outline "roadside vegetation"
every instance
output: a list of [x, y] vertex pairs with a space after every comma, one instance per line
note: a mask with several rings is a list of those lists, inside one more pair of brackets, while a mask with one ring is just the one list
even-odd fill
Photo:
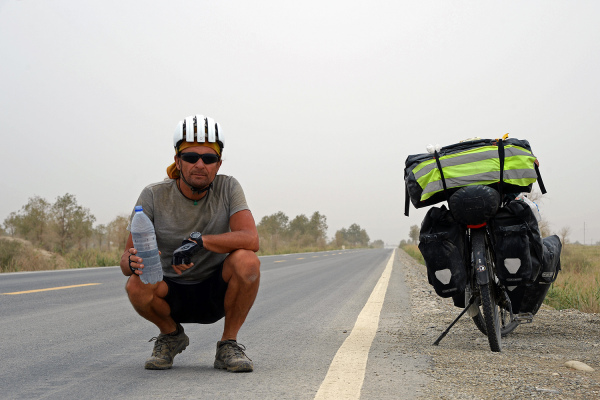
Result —
[[[126, 229], [129, 222], [129, 215], [116, 216], [110, 223], [94, 225], [96, 219], [87, 208], [78, 205], [75, 196], [68, 194], [57, 198], [53, 204], [38, 196], [33, 197], [18, 211], [10, 213], [0, 228], [0, 272], [11, 272], [110, 266], [118, 265], [129, 233]], [[271, 215], [263, 217], [257, 225], [261, 248], [258, 255], [268, 255], [355, 248], [384, 247], [383, 241], [377, 240], [371, 242], [368, 233], [357, 224], [338, 230], [332, 239], [326, 237], [328, 227], [326, 217], [318, 212], [314, 212], [310, 218], [303, 214], [291, 219], [281, 211]]]
[[[600, 313], [600, 245], [585, 245], [569, 243], [568, 235], [569, 231], [566, 227], [558, 233], [563, 245], [561, 255], [561, 269], [556, 280], [551, 286], [545, 299], [544, 303], [556, 309], [576, 309], [588, 313]], [[402, 240], [399, 247], [420, 263], [426, 265], [418, 248], [419, 226], [413, 225], [409, 233], [410, 241]], [[550, 235], [546, 232], [545, 236]]]
[[561, 261], [561, 265], [562, 269], [553, 285], [550, 289], [546, 298], [545, 303], [557, 309], [577, 309], [584, 312], [593, 313], [600, 313], [600, 245], [594, 246], [568, 243], [562, 248]]
[[310, 218], [303, 214], [297, 216], [291, 220], [287, 215], [280, 211], [274, 214], [263, 217], [257, 225], [260, 239], [260, 248], [259, 255], [268, 255], [320, 251], [348, 248], [385, 247], [383, 241], [377, 240], [371, 243], [368, 233], [357, 224], [353, 224], [348, 228], [343, 228], [337, 231], [333, 239], [328, 240], [326, 235], [328, 227], [326, 217], [318, 212], [314, 212]]

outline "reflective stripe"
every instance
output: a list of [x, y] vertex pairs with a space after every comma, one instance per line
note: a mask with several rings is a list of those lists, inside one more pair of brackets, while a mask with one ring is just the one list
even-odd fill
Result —
[[[495, 183], [499, 181], [499, 170], [465, 176], [461, 176], [452, 178], [446, 178], [446, 184], [448, 189], [459, 187], [474, 185], [487, 185]], [[504, 171], [504, 182], [519, 186], [528, 186], [536, 181], [537, 175], [534, 169], [512, 169]], [[442, 180], [438, 179], [428, 183], [423, 190], [421, 197], [422, 202], [435, 194], [443, 190]], [[443, 172], [446, 174], [445, 167]]]
[[[499, 158], [483, 160], [471, 163], [452, 166], [442, 167], [445, 179], [454, 178], [459, 178], [465, 176], [478, 175], [480, 171], [497, 173], [495, 179], [499, 181], [499, 175], [500, 167]], [[522, 156], [506, 157], [504, 171], [517, 170], [530, 170], [535, 171], [534, 167], [535, 157], [531, 156], [526, 157]], [[435, 168], [425, 175], [416, 180], [420, 187], [425, 188], [426, 185], [434, 181], [442, 180], [439, 170]]]
[[[469, 150], [440, 157], [440, 161], [445, 172], [445, 167], [450, 167], [463, 164], [467, 164], [480, 161], [494, 159], [498, 160], [498, 148], [495, 146], [485, 146], [477, 149]], [[418, 180], [423, 176], [438, 168], [434, 159], [423, 162], [413, 169], [414, 178]], [[515, 156], [524, 156], [533, 157], [533, 155], [528, 151], [520, 147], [511, 145], [505, 147], [505, 158]]]

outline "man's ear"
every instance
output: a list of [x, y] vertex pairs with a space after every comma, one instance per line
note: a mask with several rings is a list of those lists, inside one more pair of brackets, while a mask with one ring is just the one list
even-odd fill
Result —
[[181, 160], [176, 154], [174, 157], [175, 164], [177, 169], [180, 170], [181, 170]]

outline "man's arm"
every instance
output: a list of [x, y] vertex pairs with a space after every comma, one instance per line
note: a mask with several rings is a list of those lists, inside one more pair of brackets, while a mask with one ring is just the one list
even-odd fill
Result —
[[206, 250], [218, 253], [230, 253], [236, 250], [244, 249], [256, 252], [259, 250], [259, 240], [256, 225], [253, 216], [249, 210], [243, 210], [236, 213], [230, 217], [230, 226], [231, 232], [214, 235], [202, 235], [203, 246]]

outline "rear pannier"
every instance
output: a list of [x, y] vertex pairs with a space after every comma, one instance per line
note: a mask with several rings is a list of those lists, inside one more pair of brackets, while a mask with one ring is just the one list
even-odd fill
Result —
[[432, 205], [446, 200], [459, 188], [472, 185], [486, 185], [495, 188], [500, 194], [511, 193], [530, 192], [533, 183], [538, 180], [543, 194], [545, 192], [536, 163], [536, 158], [532, 152], [528, 141], [516, 139], [479, 139], [446, 146], [433, 153], [412, 155], [407, 158], [405, 164], [404, 176], [406, 191], [405, 215], [408, 215], [409, 201], [417, 208]]
[[433, 207], [428, 211], [422, 223], [418, 246], [424, 258], [428, 273], [428, 281], [434, 288], [437, 294], [442, 297], [450, 297], [464, 292], [467, 281], [466, 268], [464, 263], [465, 243], [465, 231], [453, 218], [450, 211], [443, 205], [441, 208]]
[[513, 200], [500, 209], [490, 223], [493, 235], [495, 255], [496, 273], [501, 282], [509, 287], [523, 285], [535, 281], [542, 267], [543, 249], [542, 241], [537, 221], [529, 205], [521, 200]]
[[534, 314], [538, 311], [549, 289], [551, 284], [555, 281], [558, 274], [561, 269], [560, 254], [561, 256], [562, 244], [558, 236], [553, 235], [543, 239], [543, 255], [542, 268], [537, 278], [533, 284], [527, 285], [523, 298], [520, 311], [523, 312], [530, 312]]

